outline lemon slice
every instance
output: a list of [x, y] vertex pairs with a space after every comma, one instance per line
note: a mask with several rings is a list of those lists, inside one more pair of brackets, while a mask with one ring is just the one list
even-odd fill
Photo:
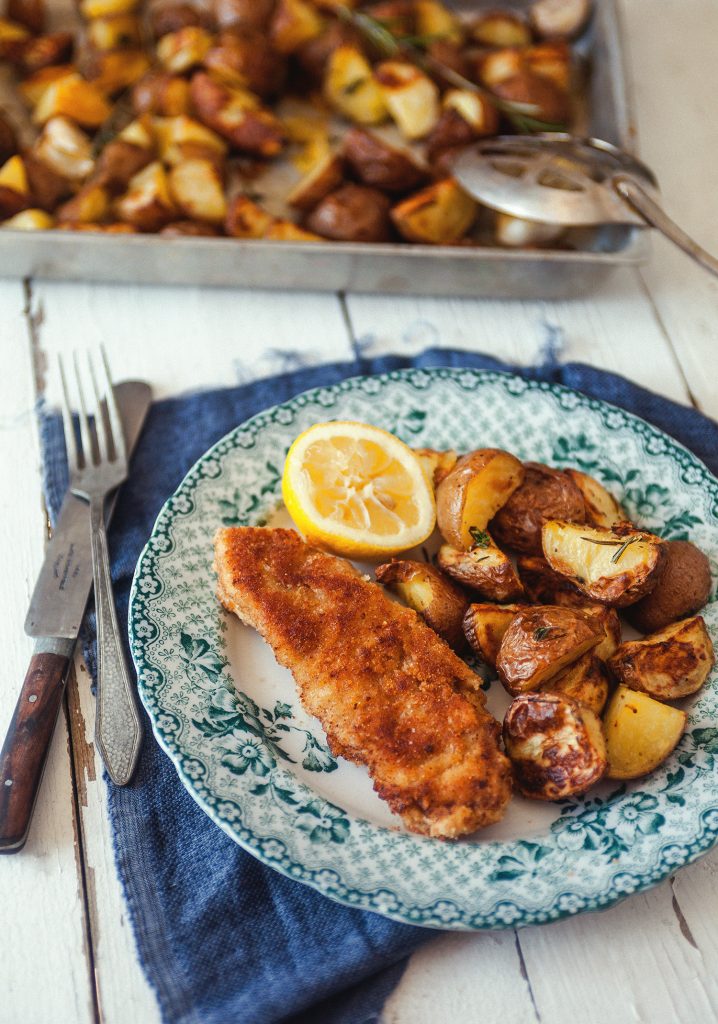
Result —
[[432, 532], [435, 522], [435, 506], [432, 488], [415, 453], [395, 436], [377, 427], [357, 422], [331, 422], [314, 425], [296, 439], [288, 452], [283, 473], [282, 487], [285, 504], [296, 525], [308, 540], [323, 548], [348, 557], [366, 558], [385, 556], [406, 550], [424, 541]]

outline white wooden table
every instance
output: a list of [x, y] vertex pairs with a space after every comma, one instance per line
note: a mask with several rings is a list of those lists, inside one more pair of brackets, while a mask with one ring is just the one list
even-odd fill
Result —
[[[158, 397], [263, 376], [285, 366], [296, 349], [312, 362], [350, 358], [357, 346], [367, 353], [418, 351], [430, 344], [482, 351], [521, 364], [536, 363], [550, 328], [560, 328], [562, 360], [580, 360], [624, 374], [638, 383], [718, 417], [718, 284], [657, 238], [650, 267], [639, 275], [628, 272], [597, 293], [569, 302], [496, 302], [76, 285], [0, 282], [0, 311], [5, 369], [0, 378], [0, 504], [4, 536], [3, 585], [0, 589], [5, 659], [0, 679], [0, 729], [6, 728], [32, 647], [22, 628], [29, 595], [41, 559], [46, 523], [40, 492], [39, 457], [33, 409], [36, 399], [52, 382], [54, 353], [105, 342], [116, 379], [139, 377], [151, 381]], [[718, 1019], [718, 851], [655, 888], [608, 911], [538, 928], [482, 934], [439, 936], [418, 952], [385, 1010], [385, 1024], [493, 1022], [696, 1024]], [[115, 872], [100, 767], [92, 741], [94, 710], [85, 669], [78, 661], [56, 732], [29, 842], [21, 855], [0, 859], [0, 1024], [155, 1024], [160, 1016], [139, 964]], [[643, 156], [659, 175], [668, 209], [705, 245], [718, 252], [718, 59], [718, 0], [622, 0]]]

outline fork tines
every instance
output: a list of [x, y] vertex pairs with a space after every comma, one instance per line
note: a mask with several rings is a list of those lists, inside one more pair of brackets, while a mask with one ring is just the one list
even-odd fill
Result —
[[86, 369], [84, 375], [77, 352], [73, 354], [72, 363], [74, 371], [74, 390], [76, 398], [77, 422], [75, 420], [68, 381], [62, 357], [58, 354], [58, 363], [63, 396], [62, 414], [68, 461], [72, 473], [94, 465], [126, 461], [124, 433], [116, 403], [105, 349], [100, 345], [99, 353], [100, 373], [96, 372], [96, 361], [88, 350], [86, 357]]

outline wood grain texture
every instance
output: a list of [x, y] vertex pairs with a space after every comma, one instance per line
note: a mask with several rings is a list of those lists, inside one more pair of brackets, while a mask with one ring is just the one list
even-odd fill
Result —
[[33, 653], [0, 754], [0, 853], [17, 853], [25, 844], [52, 736], [62, 701], [65, 677], [69, 662], [68, 658], [57, 653]]

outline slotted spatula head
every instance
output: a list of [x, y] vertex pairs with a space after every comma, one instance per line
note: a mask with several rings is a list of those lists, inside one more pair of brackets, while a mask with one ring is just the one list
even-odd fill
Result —
[[612, 222], [645, 226], [645, 220], [618, 195], [611, 181], [616, 175], [627, 174], [639, 179], [648, 192], [655, 191], [656, 181], [650, 170], [637, 160], [609, 143], [596, 139], [583, 139], [559, 132], [529, 136], [501, 136], [480, 141], [464, 150], [453, 163], [454, 175], [465, 190], [484, 205], [519, 218], [541, 222], [574, 226], [586, 226]]

